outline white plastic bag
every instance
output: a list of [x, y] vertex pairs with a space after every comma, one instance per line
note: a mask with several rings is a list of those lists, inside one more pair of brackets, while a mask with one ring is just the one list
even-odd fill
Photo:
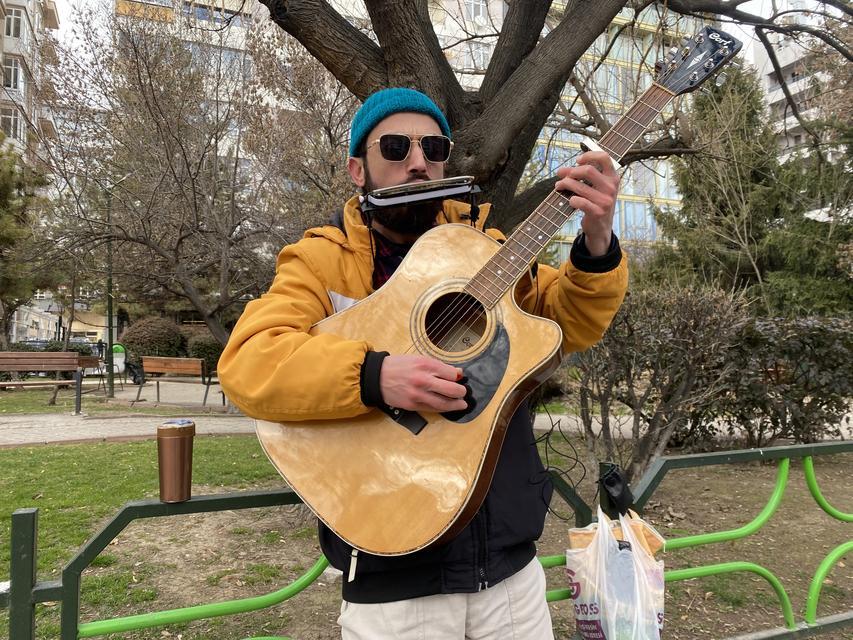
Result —
[[659, 640], [663, 622], [664, 598], [664, 574], [663, 561], [656, 561], [636, 535], [628, 517], [620, 516], [621, 534], [625, 539], [621, 543], [613, 535], [611, 522], [599, 507], [597, 523], [589, 526], [595, 530], [591, 541], [585, 548], [566, 550], [566, 567], [571, 586], [578, 634], [585, 640]]

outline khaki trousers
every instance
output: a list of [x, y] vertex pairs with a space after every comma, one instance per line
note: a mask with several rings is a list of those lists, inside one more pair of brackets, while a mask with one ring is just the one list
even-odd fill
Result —
[[342, 627], [342, 640], [554, 640], [549, 610], [545, 598], [545, 574], [540, 564], [535, 557], [524, 569], [493, 587], [471, 594], [442, 594], [380, 604], [359, 604], [343, 601], [338, 624]]

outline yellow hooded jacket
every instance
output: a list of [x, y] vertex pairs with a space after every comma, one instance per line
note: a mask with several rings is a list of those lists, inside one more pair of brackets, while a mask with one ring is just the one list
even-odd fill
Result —
[[[298, 243], [286, 246], [278, 256], [275, 279], [267, 293], [247, 305], [218, 362], [218, 378], [229, 399], [250, 417], [274, 421], [346, 418], [372, 410], [361, 402], [360, 371], [366, 353], [373, 348], [368, 343], [327, 334], [311, 336], [307, 333], [312, 325], [372, 293], [373, 256], [368, 228], [363, 224], [357, 195], [344, 204], [344, 231], [332, 225], [309, 229]], [[523, 277], [515, 289], [515, 300], [524, 311], [555, 320], [563, 330], [562, 354], [584, 350], [600, 339], [621, 304], [627, 287], [627, 261], [624, 255], [618, 267], [603, 273], [590, 273], [579, 270], [569, 260], [558, 269], [539, 264], [535, 277]], [[447, 199], [437, 223], [470, 223], [469, 205]], [[476, 226], [482, 230], [490, 206], [484, 203]], [[485, 232], [500, 242], [505, 237], [494, 228]]]

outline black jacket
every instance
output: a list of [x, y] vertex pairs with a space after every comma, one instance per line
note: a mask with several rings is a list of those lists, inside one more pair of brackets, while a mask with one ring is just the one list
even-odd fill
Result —
[[470, 593], [495, 584], [514, 574], [532, 560], [536, 552], [534, 541], [540, 537], [552, 492], [552, 485], [539, 456], [534, 439], [531, 414], [525, 402], [513, 417], [507, 429], [492, 483], [481, 508], [465, 529], [450, 543], [406, 555], [389, 557], [358, 553], [353, 581], [348, 581], [353, 549], [320, 522], [319, 531], [321, 548], [333, 566], [343, 571], [342, 594], [344, 600], [357, 603], [373, 603], [393, 601], [443, 593]]
[[[490, 488], [478, 513], [459, 535], [449, 543], [402, 556], [379, 556], [358, 552], [353, 580], [349, 580], [353, 549], [320, 522], [319, 537], [321, 548], [332, 565], [343, 572], [342, 596], [344, 600], [356, 603], [379, 603], [445, 593], [470, 593], [495, 584], [513, 575], [533, 559], [536, 552], [535, 541], [541, 536], [553, 489], [549, 476], [544, 469], [535, 442], [529, 405], [524, 401], [509, 423]], [[601, 257], [590, 257], [580, 234], [573, 244], [571, 259], [579, 270], [598, 273], [609, 271], [621, 263], [622, 256], [618, 241], [614, 233], [609, 253]], [[372, 373], [362, 371], [362, 396], [365, 400], [365, 382], [370, 396], [379, 397], [378, 378], [382, 357], [371, 359], [369, 354], [364, 364], [376, 363]]]

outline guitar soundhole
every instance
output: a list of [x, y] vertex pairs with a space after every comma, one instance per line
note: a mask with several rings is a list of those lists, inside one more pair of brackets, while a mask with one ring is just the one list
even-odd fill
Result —
[[475, 346], [487, 331], [486, 313], [481, 303], [471, 296], [461, 292], [453, 292], [442, 295], [434, 301], [426, 313], [425, 322], [427, 336], [432, 344], [443, 351], [453, 353], [466, 351]]

